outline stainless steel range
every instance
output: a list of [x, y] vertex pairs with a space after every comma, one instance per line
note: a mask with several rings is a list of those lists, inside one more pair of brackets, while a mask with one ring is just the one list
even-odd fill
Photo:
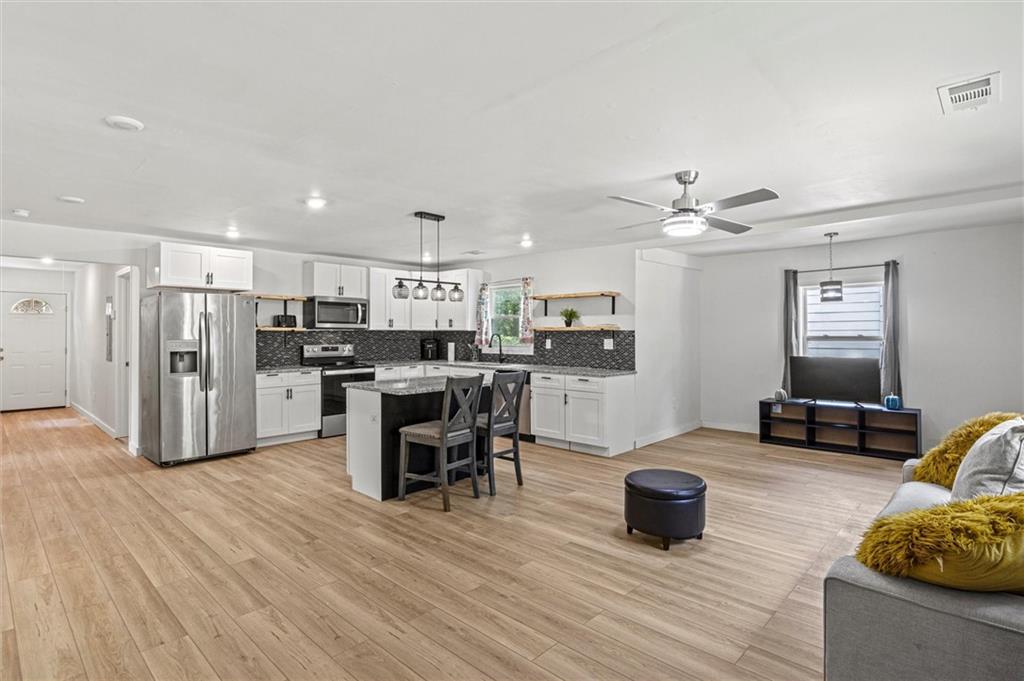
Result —
[[342, 384], [357, 381], [373, 381], [375, 371], [373, 366], [357, 362], [352, 344], [341, 344], [337, 345], [302, 345], [301, 365], [313, 366], [322, 368], [322, 426], [320, 432], [321, 438], [343, 435], [347, 432], [346, 407], [346, 391]]

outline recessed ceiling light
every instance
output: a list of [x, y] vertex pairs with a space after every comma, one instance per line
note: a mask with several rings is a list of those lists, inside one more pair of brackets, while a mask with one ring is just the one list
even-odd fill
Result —
[[240, 237], [240, 233], [236, 224], [232, 223], [227, 226], [226, 233], [227, 238], [236, 239]]
[[45, 257], [40, 258], [40, 262], [45, 265], [50, 265], [54, 264], [54, 260], [52, 257], [48, 256], [43, 256]]
[[127, 116], [119, 115], [111, 115], [104, 118], [104, 122], [110, 127], [118, 130], [134, 132], [138, 132], [143, 130], [145, 126], [141, 121]]
[[327, 202], [325, 198], [318, 196], [311, 196], [306, 198], [304, 202], [307, 207], [314, 210], [319, 210], [326, 206]]
[[533, 242], [529, 234], [524, 234], [520, 243], [521, 247], [528, 248], [533, 246]]
[[16, 208], [11, 211], [12, 215], [22, 218], [26, 218], [30, 217], [31, 212], [27, 209], [20, 208]]
[[85, 199], [80, 197], [67, 195], [58, 196], [58, 200], [68, 203], [77, 204], [82, 204], [87, 203]]
[[431, 256], [429, 252], [424, 252], [423, 255], [423, 259], [425, 262], [429, 262], [431, 260]]

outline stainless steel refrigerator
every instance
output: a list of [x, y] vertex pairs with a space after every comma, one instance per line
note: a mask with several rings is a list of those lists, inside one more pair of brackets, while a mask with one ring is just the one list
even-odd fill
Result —
[[253, 300], [234, 295], [181, 292], [161, 292], [141, 300], [140, 343], [141, 452], [150, 460], [163, 465], [253, 449], [256, 443], [255, 334], [255, 305]]

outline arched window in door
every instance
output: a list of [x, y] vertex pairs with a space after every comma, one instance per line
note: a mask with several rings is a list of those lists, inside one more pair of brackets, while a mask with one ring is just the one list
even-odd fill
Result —
[[54, 311], [51, 305], [46, 301], [36, 298], [24, 298], [13, 304], [10, 310], [12, 314], [22, 314], [53, 315]]

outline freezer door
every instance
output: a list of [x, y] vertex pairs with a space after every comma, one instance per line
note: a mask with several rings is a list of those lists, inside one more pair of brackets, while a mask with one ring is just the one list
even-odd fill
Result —
[[205, 311], [205, 294], [161, 292], [159, 296], [159, 330], [160, 338], [159, 361], [160, 383], [160, 463], [166, 463], [198, 458], [206, 455], [207, 425], [207, 411], [202, 372], [204, 361], [202, 342], [206, 330], [202, 328], [202, 317]]
[[206, 326], [209, 331], [207, 341], [207, 384], [208, 454], [213, 455], [255, 449], [256, 441], [255, 335], [255, 302], [251, 299], [233, 295], [207, 294], [206, 307]]

